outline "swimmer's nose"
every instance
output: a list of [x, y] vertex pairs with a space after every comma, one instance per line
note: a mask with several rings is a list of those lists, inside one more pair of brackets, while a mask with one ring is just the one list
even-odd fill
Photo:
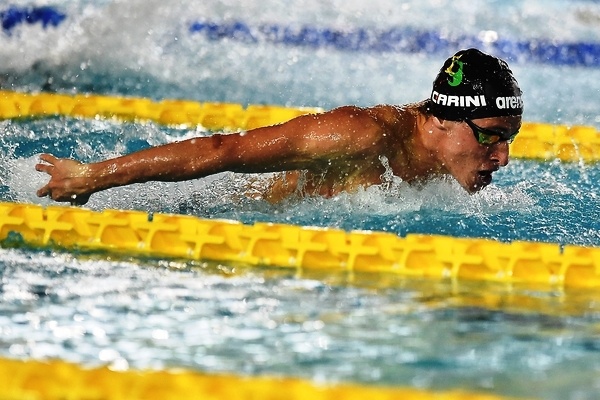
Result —
[[503, 167], [507, 165], [509, 161], [509, 145], [507, 141], [501, 141], [489, 147], [491, 151], [490, 157], [492, 161], [496, 163], [500, 166]]

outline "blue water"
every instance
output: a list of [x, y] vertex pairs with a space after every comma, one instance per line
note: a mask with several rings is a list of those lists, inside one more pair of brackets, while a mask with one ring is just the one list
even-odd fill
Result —
[[[200, 371], [298, 376], [319, 381], [350, 381], [368, 384], [447, 389], [456, 388], [543, 399], [594, 399], [599, 389], [600, 350], [598, 295], [588, 291], [555, 291], [468, 282], [422, 281], [383, 275], [297, 274], [273, 269], [185, 261], [74, 254], [26, 249], [0, 249], [0, 356], [42, 359], [55, 357], [88, 365], [110, 364], [115, 369], [184, 367]], [[560, 61], [578, 59], [568, 49], [586, 49], [593, 57], [599, 38], [600, 4], [592, 1], [404, 1], [353, 1], [229, 2], [100, 1], [55, 2], [51, 7], [67, 16], [54, 25], [30, 16], [0, 32], [0, 89], [121, 95], [331, 108], [343, 104], [403, 103], [426, 98], [440, 62], [453, 52], [452, 45], [483, 39], [491, 49], [504, 49], [524, 90], [526, 121], [600, 126], [595, 99], [600, 91], [600, 69], [592, 62], [569, 63]], [[600, 246], [600, 166], [593, 164], [512, 160], [488, 188], [471, 197], [451, 181], [432, 182], [417, 190], [397, 181], [389, 188], [372, 187], [359, 193], [330, 199], [307, 198], [274, 205], [242, 196], [249, 176], [224, 173], [211, 178], [179, 183], [147, 183], [95, 193], [87, 206], [95, 210], [110, 208], [180, 213], [205, 217], [385, 231], [399, 234], [422, 233]], [[210, 132], [145, 124], [54, 117], [0, 122], [0, 201], [51, 203], [34, 195], [46, 178], [32, 169], [41, 151], [91, 161]], [[297, 36], [351, 32], [359, 45], [340, 47], [341, 39], [308, 45], [256, 35], [255, 40], [231, 35], [231, 25], [251, 30], [261, 26], [289, 27]], [[407, 33], [417, 30], [427, 51], [402, 47], [380, 52], [366, 47], [357, 32], [387, 31]], [[533, 59], [530, 46], [538, 42], [563, 55]], [[221, 35], [190, 29], [197, 21], [209, 22]], [[22, 2], [23, 12], [43, 4]], [[0, 0], [0, 16], [11, 4]]]

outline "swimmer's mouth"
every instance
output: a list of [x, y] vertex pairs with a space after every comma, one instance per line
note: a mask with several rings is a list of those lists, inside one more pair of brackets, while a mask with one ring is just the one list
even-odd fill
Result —
[[497, 171], [497, 169], [494, 169], [490, 170], [484, 170], [478, 171], [479, 182], [480, 184], [479, 186], [482, 188], [488, 185], [492, 182], [492, 174]]

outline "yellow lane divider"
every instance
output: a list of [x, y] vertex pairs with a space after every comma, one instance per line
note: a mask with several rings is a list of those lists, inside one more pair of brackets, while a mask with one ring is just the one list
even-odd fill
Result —
[[501, 400], [506, 398], [490, 394], [467, 392], [462, 390], [440, 391], [435, 392], [409, 388], [387, 388], [354, 384], [319, 385], [303, 380], [292, 378], [258, 377], [243, 377], [232, 375], [211, 375], [189, 371], [113, 371], [106, 367], [102, 368], [87, 369], [71, 364], [59, 361], [44, 362], [34, 361], [19, 361], [0, 358], [0, 399], [21, 400], [101, 399], [106, 400], [171, 400], [192, 399], [215, 400], [219, 399], [234, 400], [266, 399], [275, 400], [383, 400], [396, 399], [419, 400]]
[[[202, 102], [182, 100], [170, 100], [154, 101], [144, 98], [115, 97], [96, 95], [73, 95], [42, 93], [32, 94], [6, 91], [0, 91], [0, 119], [57, 115], [87, 118], [115, 118], [123, 120], [148, 121], [169, 125], [202, 126], [209, 130], [248, 129], [284, 122], [301, 114], [323, 112], [318, 108], [294, 108], [278, 106], [252, 105], [245, 108], [241, 104]], [[600, 135], [595, 127], [589, 126], [572, 126], [525, 122], [519, 135], [511, 146], [512, 157], [542, 160], [558, 159], [573, 162], [595, 162], [600, 160]]]
[[249, 129], [284, 122], [302, 114], [322, 112], [320, 108], [292, 108], [280, 106], [252, 105], [245, 108], [241, 104], [227, 103], [199, 102], [184, 100], [168, 99], [156, 102], [145, 98], [115, 97], [98, 95], [70, 95], [46, 93], [33, 94], [7, 91], [0, 91], [0, 119], [59, 115], [86, 118], [112, 118], [131, 121], [151, 121], [166, 125], [202, 126], [210, 130], [233, 129]]
[[335, 272], [384, 272], [410, 277], [424, 277], [438, 279], [488, 281], [510, 284], [544, 285], [550, 288], [583, 287], [600, 288], [600, 248], [530, 242], [505, 243], [488, 239], [464, 238], [430, 235], [409, 235], [403, 238], [391, 233], [371, 231], [347, 231], [330, 228], [307, 227], [272, 223], [244, 224], [238, 221], [205, 219], [190, 216], [166, 214], [149, 214], [141, 211], [109, 210], [98, 212], [83, 208], [12, 203], [0, 203], [0, 239], [5, 247], [22, 241], [34, 246], [56, 246], [60, 248], [124, 253], [195, 260], [210, 260], [305, 270], [325, 270]]

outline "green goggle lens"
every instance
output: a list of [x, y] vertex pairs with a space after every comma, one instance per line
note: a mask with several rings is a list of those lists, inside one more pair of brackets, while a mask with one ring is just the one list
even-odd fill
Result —
[[472, 130], [476, 139], [480, 144], [485, 145], [491, 145], [503, 141], [510, 143], [512, 143], [519, 131], [509, 134], [503, 134], [499, 132], [492, 130], [480, 127], [469, 120], [464, 120], [467, 124]]

